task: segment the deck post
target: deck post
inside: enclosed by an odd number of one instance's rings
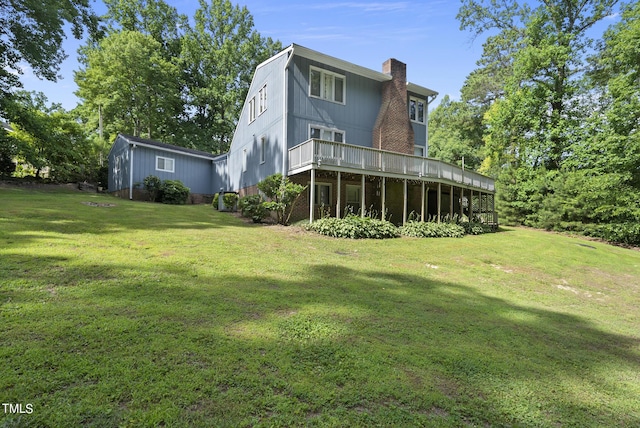
[[[364,218],[365,216],[365,176],[366,175],[362,174],[361,179],[361,217]]]
[[[463,205],[464,193],[464,189],[462,186],[460,189],[460,219],[461,221],[464,215]]]
[[[454,187],[452,184],[450,187],[450,211],[449,209],[450,222],[453,218],[454,210],[454,201],[453,203],[454,195]]]
[[[442,191],[442,187],[440,182],[438,183],[437,196],[437,215],[438,217],[437,222],[440,223],[441,221],[441,207]]]
[[[382,176],[382,191],[381,196],[382,202],[381,200],[382,212],[381,216],[382,220],[386,219],[386,177]]]
[[[407,189],[407,180],[405,177],[403,184],[403,227],[406,223],[407,219],[407,212],[408,208],[407,206],[408,202]]]
[[[473,220],[473,191],[474,190],[470,189],[469,208],[469,221],[472,222]]]
[[[337,173],[337,191],[336,212],[336,218],[340,218],[341,214],[341,173],[339,170]]]
[[[421,183],[421,222],[424,222],[425,212],[425,184],[423,180]]]
[[[311,170],[310,197],[309,195],[309,224],[313,223],[314,219],[314,212],[315,190],[315,170],[313,167]]]

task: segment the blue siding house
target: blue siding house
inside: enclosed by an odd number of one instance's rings
[[[228,154],[217,156],[120,135],[111,152],[109,190],[119,192],[128,189],[129,197],[133,197],[132,184],[153,173],[161,178],[181,179],[195,193],[210,194],[221,190],[238,192],[241,196],[258,193],[257,184],[271,174],[280,173],[307,187],[292,218],[307,218],[311,221],[321,215],[343,216],[347,213],[373,213],[397,223],[406,222],[411,213],[424,219],[456,214],[477,217],[488,223],[498,222],[494,210],[494,181],[489,177],[428,157],[428,107],[438,95],[435,91],[407,81],[405,64],[395,59],[384,61],[381,71],[372,70],[298,45],[293,44],[256,67]],[[172,153],[174,172],[167,171],[161,159]]]
[[[147,139],[120,134],[116,139],[108,155],[109,167],[108,191],[122,197],[133,199],[146,199],[142,184],[144,179],[150,175],[154,175],[163,180],[179,180],[186,186],[190,188],[191,202],[200,202],[209,198],[223,186],[216,168],[217,164],[225,161],[226,155],[217,156],[204,152],[166,144]]]

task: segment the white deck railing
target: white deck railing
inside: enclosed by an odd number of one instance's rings
[[[420,178],[430,178],[452,182],[491,192],[495,192],[495,184],[492,178],[459,167],[439,160],[390,152],[381,150],[315,139],[310,139],[289,150],[289,170],[292,171],[313,164],[319,167],[327,165],[374,172],[400,174]]]

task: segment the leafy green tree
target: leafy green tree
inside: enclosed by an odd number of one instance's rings
[[[7,114],[15,130],[11,135],[14,145],[13,153],[20,161],[32,165],[35,169],[35,176],[39,177],[41,171],[47,169],[49,178],[53,180],[63,182],[93,180],[97,172],[97,167],[91,146],[82,126],[73,115],[63,109],[58,105],[47,106],[47,99],[43,94],[18,91],[8,109]]]
[[[478,169],[483,158],[483,112],[486,108],[463,101],[452,101],[447,94],[435,109],[429,115],[429,156],[451,163],[461,165],[464,157],[465,168]]]
[[[56,82],[60,63],[67,57],[61,47],[62,41],[65,36],[65,25],[70,24],[73,36],[80,39],[86,26],[93,33],[98,32],[98,19],[92,11],[88,0],[50,0],[42,2],[26,0],[0,0],[0,111],[3,110],[3,101],[7,101],[8,96],[13,88],[20,87],[19,76],[23,73],[21,63],[26,62],[32,69],[35,76]]]
[[[179,87],[179,70],[177,65],[163,57],[160,44],[150,36],[133,31],[124,30],[110,35],[102,40],[97,48],[86,50],[86,68],[75,73],[75,80],[79,88],[76,93],[83,101],[85,112],[100,112],[106,135],[114,136],[119,132],[151,138],[157,136],[166,141],[172,141],[166,136],[171,136],[176,126],[177,117],[182,110]],[[90,128],[97,129],[99,116],[92,114],[89,121]]]
[[[246,7],[233,6],[229,0],[213,0],[209,3],[200,0],[200,6],[194,17],[195,25],[187,30],[182,43],[182,65],[186,72],[185,83],[185,96],[187,105],[185,120],[182,125],[182,132],[192,137],[192,143],[199,149],[215,153],[221,153],[227,151],[256,66],[281,49],[281,44],[268,38],[263,38],[254,28],[253,18]]]

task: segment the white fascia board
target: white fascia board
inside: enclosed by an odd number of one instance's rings
[[[439,93],[430,89],[410,82],[408,82],[407,85],[407,90],[412,93],[413,93],[427,97],[436,97]]]
[[[386,74],[363,67],[310,49],[304,47],[296,44],[292,44],[293,52],[296,55],[319,62],[319,63],[333,67],[348,72],[382,82],[391,80],[391,76]]]

